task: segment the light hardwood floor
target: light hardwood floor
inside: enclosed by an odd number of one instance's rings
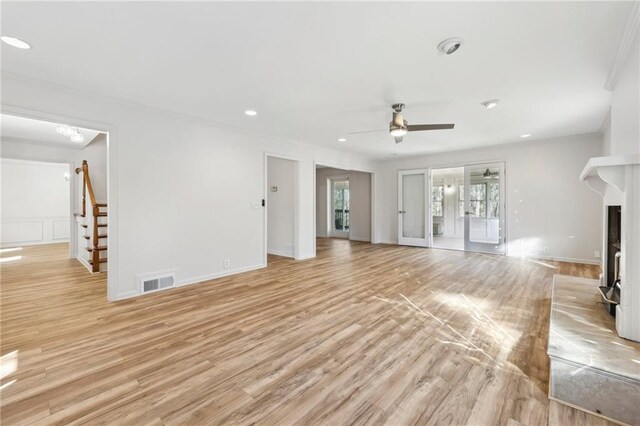
[[[76,261],[67,259],[67,245],[25,247],[22,260],[1,264],[1,355],[17,352],[18,370],[1,381],[1,424],[267,424],[406,424],[545,425],[551,409],[547,397],[549,363],[546,354],[550,288],[553,273],[594,277],[599,272],[595,267],[555,262],[540,262],[481,254],[369,244],[329,239],[318,239],[318,258],[299,262],[271,256],[269,268],[111,304],[106,302],[105,274],[91,275]],[[552,405],[552,417],[563,424],[605,423],[600,420]]]

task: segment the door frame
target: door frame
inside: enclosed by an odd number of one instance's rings
[[[295,178],[294,183],[294,210],[293,214],[294,218],[293,229],[293,255],[295,260],[299,260],[299,250],[300,244],[299,239],[300,235],[299,228],[299,213],[300,209],[298,205],[301,198],[299,194],[300,188],[299,182],[300,180],[300,163],[298,158],[285,155],[265,151],[263,158],[263,201],[264,203],[262,207],[263,211],[263,265],[266,267],[268,263],[268,207],[267,202],[268,194],[270,189],[268,183],[268,158],[276,158],[295,162],[294,173]]]
[[[507,178],[508,162],[506,158],[499,158],[495,159],[491,159],[471,162],[447,163],[440,165],[433,165],[428,168],[431,177],[431,171],[446,168],[463,168],[470,166],[485,164],[503,163],[504,182],[503,182],[501,195],[504,195],[502,202],[504,210],[503,242],[505,247],[505,251],[504,255],[506,255],[508,243],[508,224],[507,220],[508,216],[507,201],[508,185]],[[429,247],[433,247],[433,236],[431,236],[429,240]],[[430,177],[429,182],[429,191],[432,191],[431,186],[432,182]],[[429,196],[429,209],[431,209],[431,196]],[[433,227],[431,219],[428,226]]]
[[[350,239],[350,231],[338,231],[334,229],[335,221],[335,209],[332,209],[334,202],[333,181],[345,181],[350,182],[349,176],[345,175],[337,175],[335,176],[327,176],[327,221],[328,219],[327,228],[327,234],[329,237],[338,238]],[[351,190],[350,185],[348,190]]]
[[[428,227],[432,224],[430,218],[431,200],[430,169],[412,169],[410,170],[399,170],[398,173],[397,191],[398,195],[397,207],[398,217],[397,215],[398,237],[398,245],[404,245],[420,247],[431,247],[431,236],[432,230]],[[403,181],[402,177],[405,175],[415,175],[417,174],[424,174],[425,178],[424,187],[425,194],[424,195],[424,218],[425,234],[424,238],[408,238],[402,237],[403,233],[403,216],[402,189]]]
[[[117,283],[118,279],[118,221],[117,164],[117,127],[114,125],[78,117],[73,117],[46,111],[42,111],[1,103],[3,113],[31,119],[56,123],[64,123],[72,126],[91,129],[106,134],[107,144],[107,222],[109,233],[109,261],[107,265],[107,301],[111,302],[134,296],[138,293],[118,293]],[[75,259],[78,251],[77,242],[77,227],[73,213],[76,205],[77,197],[75,193],[78,178],[72,164],[70,181],[71,189],[70,200],[72,212],[70,220],[70,244],[69,257]]]
[[[317,246],[316,242],[317,238],[317,184],[316,180],[317,176],[317,165],[348,171],[367,173],[370,175],[371,190],[370,192],[371,206],[370,211],[371,215],[370,222],[371,220],[370,239],[372,244],[376,244],[380,243],[377,231],[376,222],[376,196],[377,178],[375,170],[356,168],[328,162],[314,160],[312,165],[313,167],[313,223],[313,255],[310,257],[315,257],[317,252]]]
[[[502,255],[506,255],[506,233],[502,231],[506,230],[506,193],[505,189],[506,175],[505,171],[506,167],[506,162],[483,162],[465,166],[464,169],[464,187],[465,195],[464,204],[465,208],[464,225],[464,250],[470,252],[476,252]],[[488,246],[496,246],[492,243],[474,242],[470,240],[470,217],[469,213],[470,197],[470,169],[479,167],[498,168],[501,175],[499,199],[500,199],[500,215],[498,227],[499,237],[498,250],[482,250]],[[485,193],[485,213],[487,212],[488,206],[488,190]]]

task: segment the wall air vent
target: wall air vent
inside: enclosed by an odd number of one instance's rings
[[[175,287],[175,271],[167,271],[151,274],[146,274],[143,276],[137,276],[138,280],[139,286],[141,293],[146,293],[153,292],[170,288]]]

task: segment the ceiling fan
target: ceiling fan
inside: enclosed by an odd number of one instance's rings
[[[481,175],[485,178],[483,179],[489,179],[493,178],[494,179],[498,179],[499,177],[499,171],[493,172],[492,173],[488,167],[485,172]]]
[[[389,126],[389,134],[394,137],[396,143],[401,143],[405,134],[409,132],[434,130],[453,129],[455,125],[453,123],[447,124],[427,124],[409,125],[407,121],[403,119],[402,112],[405,106],[404,104],[400,103],[392,104],[393,116]]]

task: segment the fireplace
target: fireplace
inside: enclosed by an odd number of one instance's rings
[[[640,176],[640,154],[591,158],[579,177],[592,189],[603,197],[603,228],[602,263],[603,273],[600,284],[600,292],[609,310],[615,317],[616,329],[620,337],[640,342],[640,261]]]
[[[603,301],[608,307],[610,314],[616,316],[616,307],[620,302],[620,294],[622,286],[620,270],[622,254],[621,249],[621,205],[611,205],[606,207],[605,232],[604,238],[605,242],[605,258],[606,266],[604,269],[606,275],[600,288]]]

